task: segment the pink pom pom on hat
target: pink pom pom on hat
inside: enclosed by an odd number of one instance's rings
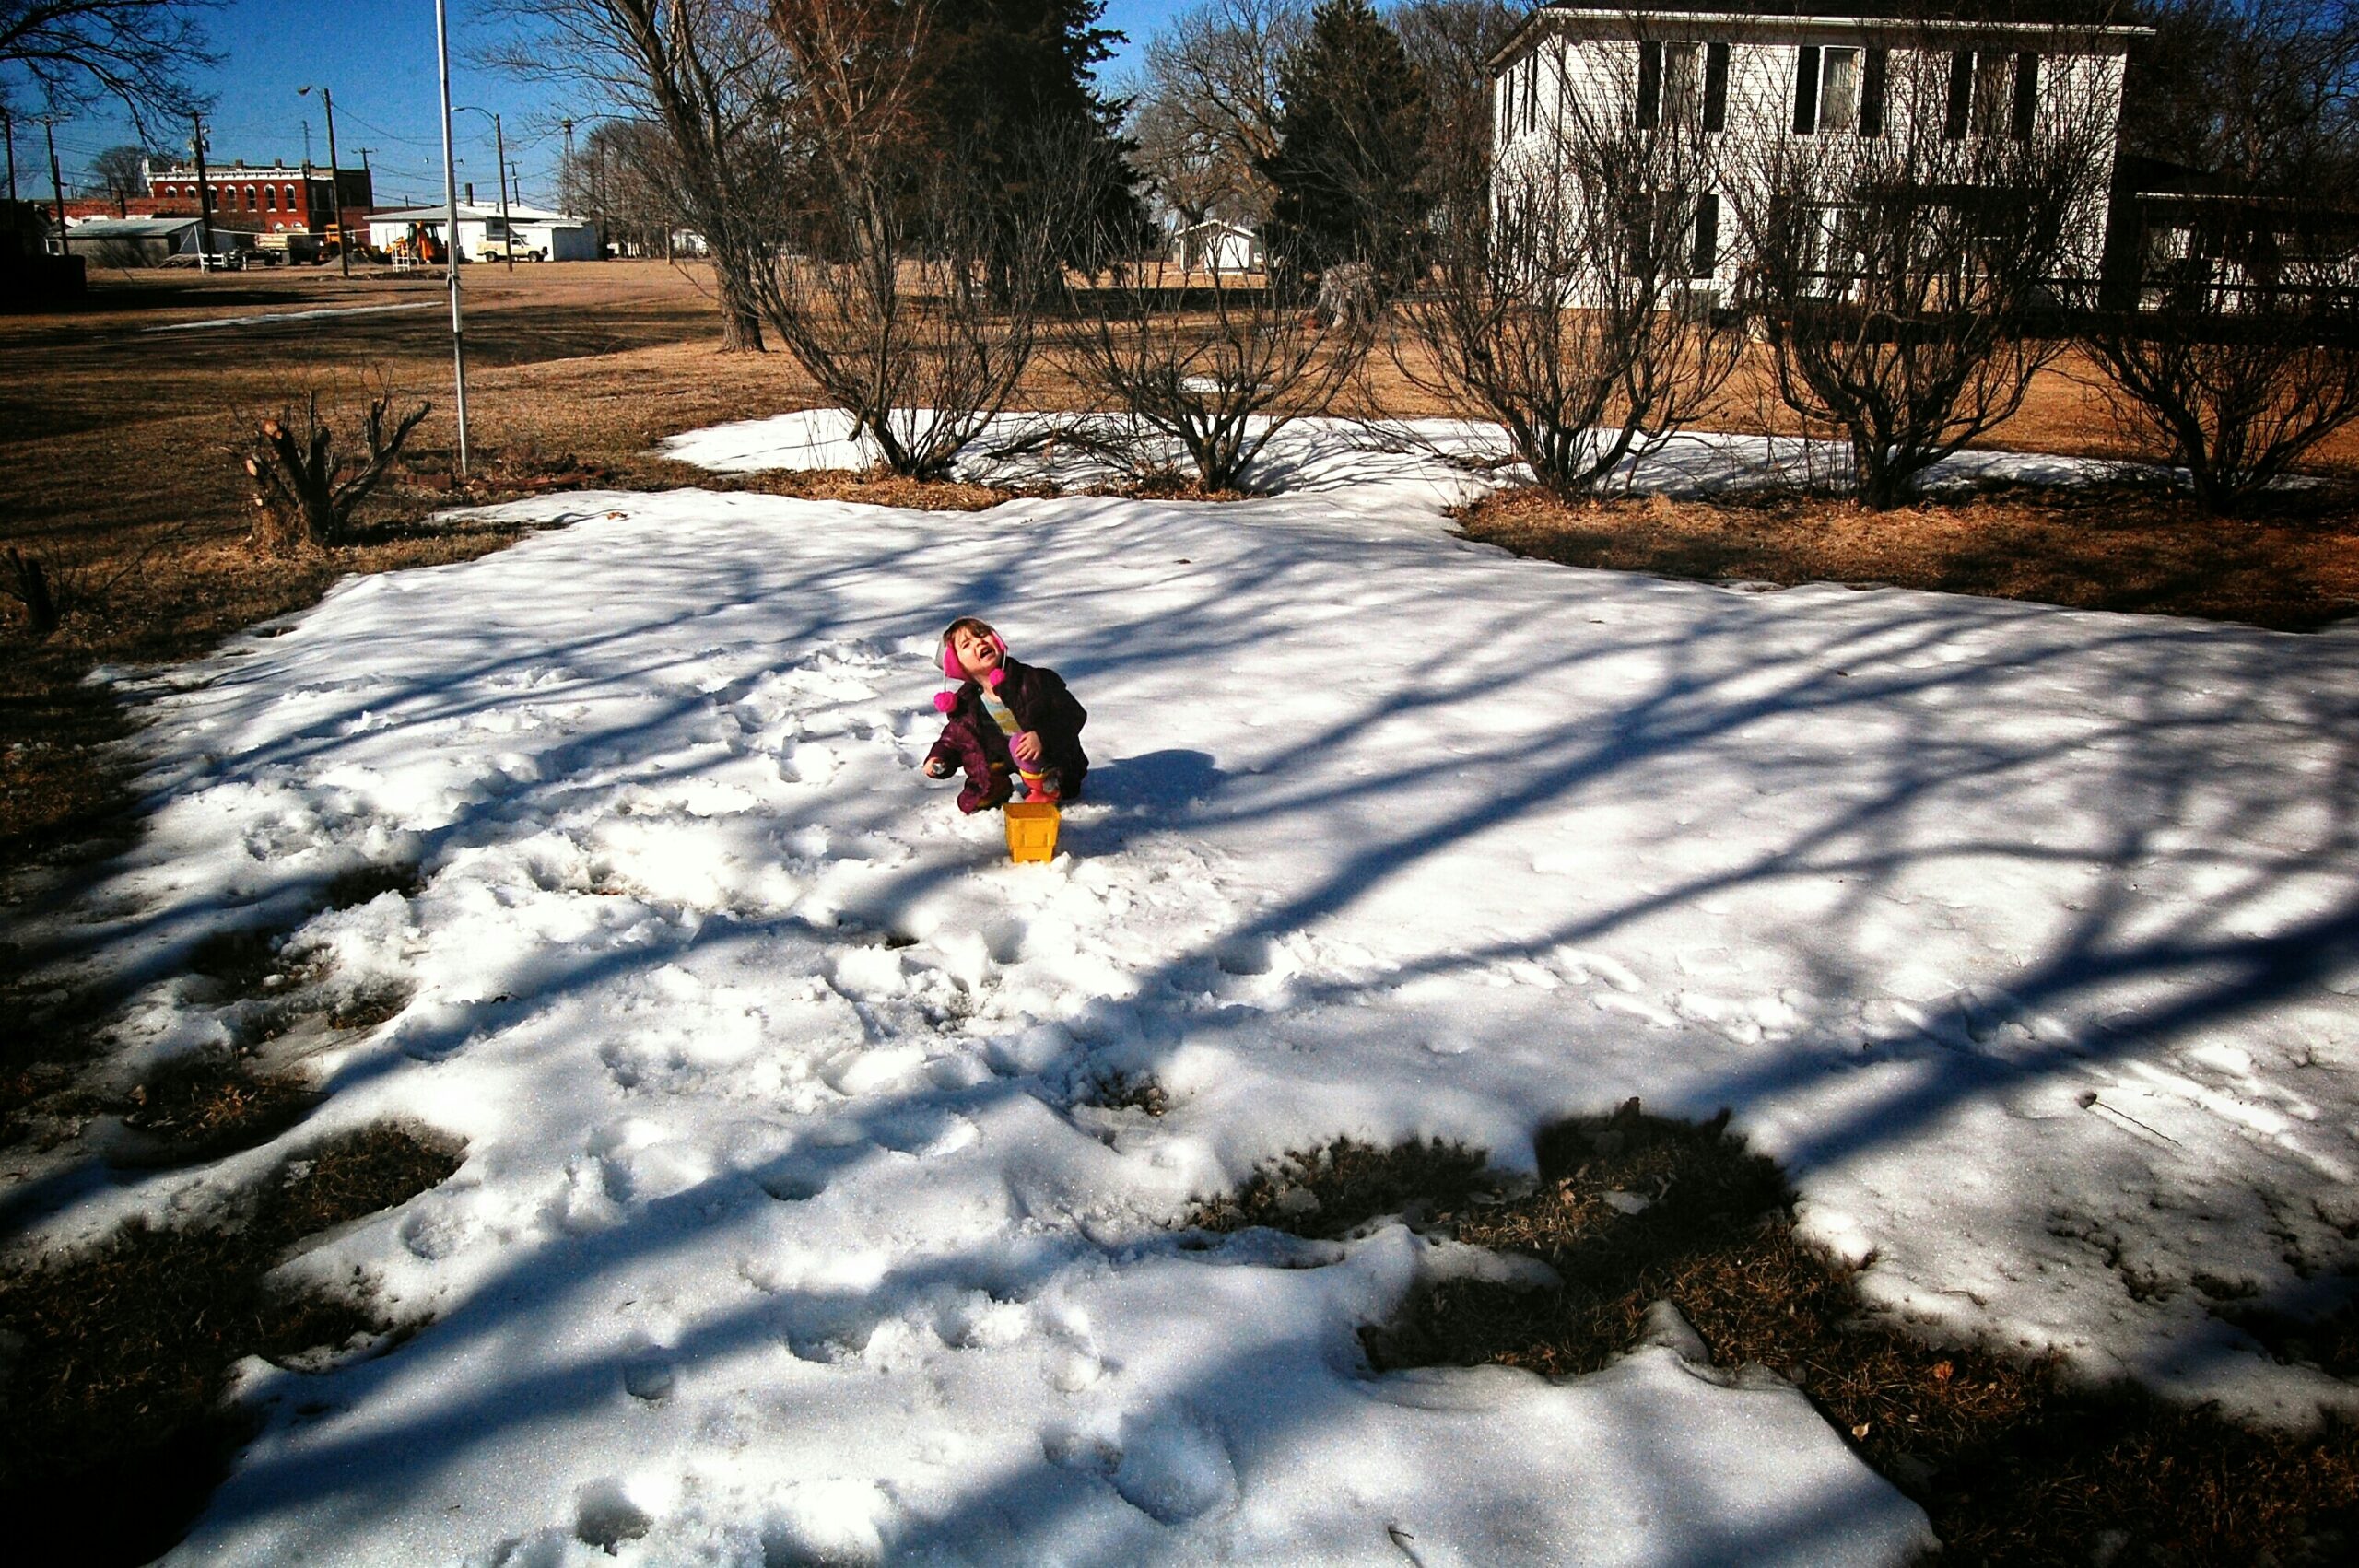
[[[946,632],[942,641],[941,662],[945,679],[954,684],[954,689],[939,691],[933,696],[933,704],[939,712],[948,714],[956,708],[957,697],[956,687],[970,678],[958,658]],[[1004,668],[993,668],[982,679],[983,684],[994,688],[1004,680]],[[1005,641],[994,631],[991,637],[992,643],[1003,661],[1008,656]]]

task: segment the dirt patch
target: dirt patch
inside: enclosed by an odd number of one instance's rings
[[[1567,504],[1539,490],[1506,491],[1460,513],[1464,536],[1561,564],[1711,581],[1879,584],[2044,603],[2077,608],[2188,615],[2291,630],[2315,629],[2359,611],[2359,506],[2339,487],[2286,497],[2271,514],[2234,521],[2207,517],[2178,494],[2154,486],[2111,486],[2083,488],[2004,487],[1957,499],[1929,500],[1888,513],[1863,513],[1840,496],[1782,491],[1729,494],[1708,498],[1648,497]]]
[[[1720,1367],[1763,1364],[1797,1385],[1865,1460],[1927,1508],[1949,1563],[2289,1564],[2341,1562],[2359,1532],[2359,1442],[2339,1424],[2306,1434],[2249,1429],[2126,1388],[2093,1389],[2068,1382],[2058,1363],[1926,1341],[1863,1303],[1851,1270],[1794,1235],[1789,1191],[1775,1166],[1724,1133],[1725,1119],[1700,1127],[1644,1115],[1634,1101],[1614,1116],[1563,1124],[1540,1141],[1541,1178],[1530,1191],[1506,1197],[1465,1149],[1413,1144],[1393,1152],[1344,1143],[1273,1166],[1231,1202],[1203,1206],[1190,1220],[1225,1229],[1257,1222],[1304,1235],[1336,1236],[1377,1215],[1402,1213],[1421,1228],[1549,1264],[1563,1287],[1539,1291],[1460,1278],[1423,1293],[1401,1320],[1363,1332],[1378,1368],[1497,1363],[1560,1377],[1597,1370],[1640,1343],[1653,1303],[1672,1303]]]
[[[178,1540],[222,1475],[245,1428],[219,1408],[230,1367],[247,1354],[281,1360],[396,1332],[403,1327],[365,1296],[299,1295],[267,1289],[264,1279],[293,1243],[400,1202],[446,1178],[460,1163],[456,1148],[396,1128],[375,1128],[338,1138],[284,1165],[253,1194],[242,1222],[170,1231],[132,1223],[89,1250],[0,1273],[0,1330],[5,1330],[6,1423],[0,1423],[0,1502],[23,1537],[76,1541],[75,1561],[96,1565],[147,1562]]]

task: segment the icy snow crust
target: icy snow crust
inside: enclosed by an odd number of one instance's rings
[[[87,1236],[129,1214],[194,1213],[338,1128],[393,1117],[464,1137],[466,1162],[446,1185],[323,1241],[287,1268],[322,1282],[370,1275],[394,1313],[435,1319],[405,1345],[310,1374],[251,1365],[241,1391],[269,1417],[176,1562],[1895,1562],[1929,1544],[1924,1519],[1774,1377],[1710,1372],[1657,1348],[1561,1387],[1500,1369],[1370,1376],[1355,1339],[1450,1256],[1391,1224],[1346,1244],[1176,1235],[1173,1217],[1275,1154],[1339,1137],[1463,1139],[1523,1169],[1541,1126],[1622,1101],[1734,1123],[1795,1176],[1811,1232],[1859,1258],[1874,1295],[1944,1331],[2062,1351],[2080,1367],[2295,1420],[2351,1391],[2266,1355],[2209,1310],[2220,1293],[2291,1308],[2352,1258],[2356,642],[1893,591],[1750,592],[1523,562],[1449,537],[1437,503],[1456,476],[1328,451],[1305,431],[1300,493],[1222,507],[1070,497],[947,516],[696,491],[537,497],[509,515],[572,523],[474,563],[349,580],[316,609],[171,675],[151,706],[148,833],[43,951],[134,987],[125,1064],[203,1047],[233,1020],[173,975],[205,935],[297,920],[340,872],[414,861],[423,887],[308,919],[292,941],[333,954],[337,985],[414,984],[399,1017],[317,1058],[325,1105],[278,1143],[202,1172],[56,1188],[38,1236]],[[1096,766],[1049,868],[1007,865],[995,816],[965,820],[915,766],[933,736],[936,629],[979,610],[1083,696]],[[1151,1075],[1171,1097],[1164,1117],[1092,1105],[1094,1086]]]

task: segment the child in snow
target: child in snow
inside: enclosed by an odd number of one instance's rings
[[[1055,671],[1015,661],[1000,636],[980,618],[961,617],[942,637],[941,661],[945,678],[961,684],[936,695],[934,703],[949,720],[922,766],[928,778],[942,779],[962,767],[967,778],[957,803],[967,813],[1004,804],[1019,780],[1032,801],[1076,800],[1088,762],[1077,738],[1087,716]]]

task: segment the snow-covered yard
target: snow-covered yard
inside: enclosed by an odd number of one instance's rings
[[[297,923],[345,988],[415,987],[399,1016],[313,1059],[326,1102],[280,1142],[191,1174],[53,1182],[38,1240],[93,1236],[125,1216],[196,1214],[326,1131],[395,1117],[465,1140],[457,1176],[288,1266],[323,1283],[364,1275],[425,1333],[320,1373],[252,1365],[241,1388],[270,1419],[174,1562],[1899,1562],[1930,1543],[1923,1517],[1775,1378],[1693,1368],[1664,1348],[1560,1387],[1499,1369],[1370,1376],[1355,1337],[1436,1271],[1481,1264],[1392,1225],[1339,1246],[1257,1233],[1183,1248],[1176,1217],[1280,1153],[1332,1140],[1461,1139],[1525,1169],[1541,1127],[1624,1101],[1702,1118],[1720,1107],[1797,1182],[1805,1231],[1870,1267],[1869,1293],[1939,1334],[1982,1335],[2271,1419],[2359,1406],[2350,1386],[2273,1360],[2210,1309],[2221,1293],[2293,1312],[2330,1305],[2359,1257],[2359,631],[2309,637],[1890,591],[1755,591],[1555,568],[1451,539],[1439,505],[1463,483],[1414,455],[1371,459],[1307,431],[1281,454],[1287,493],[1221,507],[1068,497],[946,516],[710,492],[552,496],[507,510],[571,523],[478,562],[348,581],[317,609],[156,682],[147,835],[48,942],[59,964],[127,987],[123,1071],[228,1037],[239,1020],[178,976],[206,936]],[[915,766],[935,732],[933,638],[956,613],[983,613],[1087,704],[1093,771],[1051,867],[1009,866],[995,817],[965,820]],[[710,431],[675,451],[718,463],[827,460],[824,421]],[[340,872],[414,863],[419,890],[311,916]],[[1162,1117],[1094,1104],[1105,1085],[1152,1077],[1171,1100]]]

